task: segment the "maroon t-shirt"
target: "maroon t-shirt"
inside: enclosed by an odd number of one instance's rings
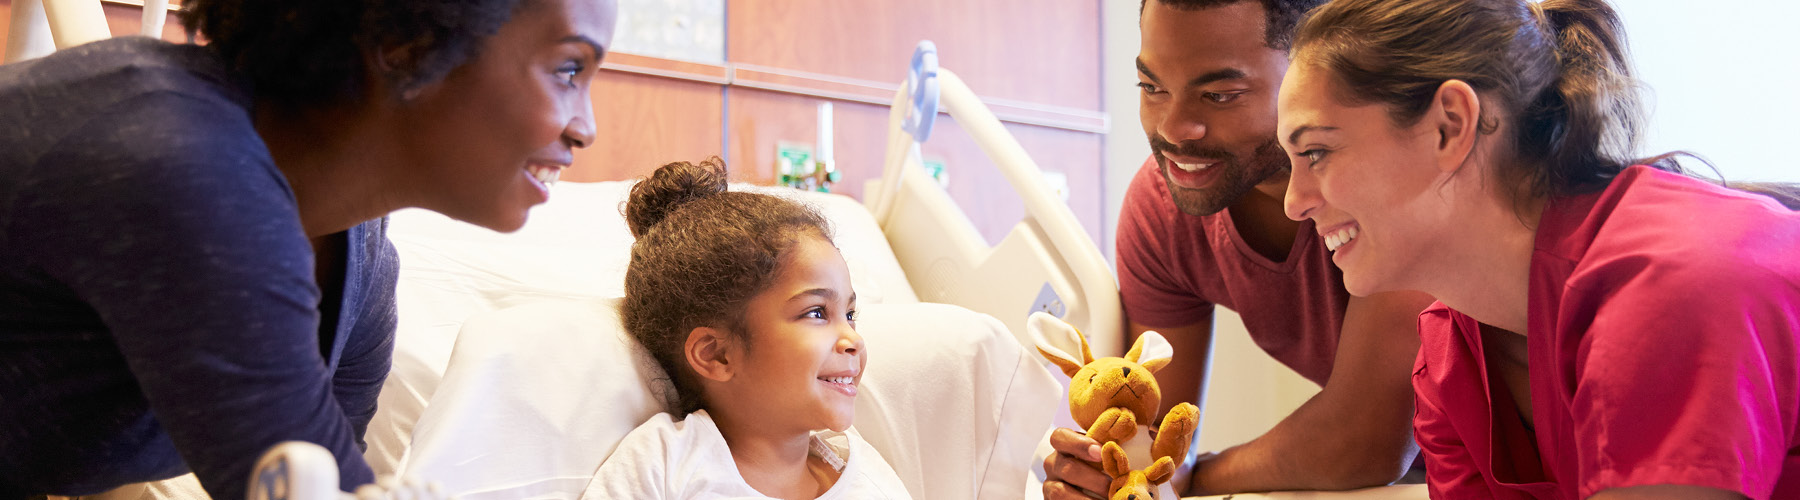
[[[1124,199],[1117,236],[1117,262],[1122,300],[1127,317],[1133,322],[1154,328],[1178,327],[1211,321],[1214,304],[1238,311],[1253,341],[1273,358],[1322,387],[1331,374],[1342,320],[1349,296],[1342,283],[1341,272],[1331,263],[1329,254],[1310,221],[1305,221],[1290,253],[1282,261],[1272,261],[1253,250],[1238,234],[1228,208],[1210,216],[1191,216],[1179,211],[1169,194],[1165,178],[1152,157],[1133,178]]]

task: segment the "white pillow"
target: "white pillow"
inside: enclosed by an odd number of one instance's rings
[[[389,236],[398,251],[401,265],[397,295],[400,316],[392,369],[378,400],[379,409],[364,436],[369,447],[364,456],[378,474],[389,475],[405,467],[415,423],[437,386],[463,322],[472,315],[547,299],[621,297],[632,239],[620,210],[636,181],[588,183],[558,183],[552,186],[550,201],[533,209],[526,225],[514,234],[498,233],[417,208],[391,214]],[[861,304],[918,301],[877,223],[861,204],[845,196],[766,186],[731,185],[733,191],[750,191],[787,197],[813,206],[830,220],[836,232],[834,241],[844,256]]]
[[[407,475],[438,482],[467,498],[577,498],[597,468],[625,434],[660,410],[667,387],[652,359],[620,328],[615,299],[543,302],[473,317],[465,324],[439,388],[418,423]],[[915,499],[1014,499],[1023,497],[1034,449],[1060,407],[1061,388],[1032,352],[1026,352],[998,320],[959,307],[937,304],[873,304],[860,307],[858,325],[871,355],[857,404],[856,428],[891,463]]]

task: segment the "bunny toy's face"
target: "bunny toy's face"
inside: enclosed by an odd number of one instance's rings
[[[1109,500],[1156,500],[1156,485],[1151,483],[1146,477],[1145,473],[1141,471],[1131,471],[1129,475],[1116,478],[1110,486]]]
[[[1129,410],[1140,424],[1150,424],[1160,407],[1160,390],[1153,373],[1171,362],[1173,350],[1160,334],[1153,331],[1145,332],[1137,338],[1125,356],[1095,359],[1085,337],[1067,323],[1039,311],[1029,318],[1027,327],[1033,337],[1040,339],[1038,351],[1071,378],[1069,401],[1072,415],[1082,427],[1091,427],[1110,407]],[[1065,347],[1079,347],[1075,351]]]
[[[1157,498],[1156,492],[1159,487],[1171,479],[1174,469],[1173,460],[1168,457],[1160,457],[1148,467],[1141,470],[1132,470],[1128,458],[1122,448],[1115,442],[1110,442],[1103,446],[1101,461],[1102,469],[1112,480],[1108,488],[1108,500],[1153,500]]]
[[[1070,395],[1071,413],[1082,427],[1091,426],[1106,408],[1119,407],[1130,410],[1139,422],[1153,422],[1156,411],[1160,408],[1160,391],[1151,370],[1124,358],[1109,357],[1095,360],[1087,364],[1071,376]]]

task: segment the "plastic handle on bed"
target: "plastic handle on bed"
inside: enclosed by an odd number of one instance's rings
[[[938,73],[938,59],[935,44],[929,40],[922,40],[918,45],[913,55],[907,81],[911,102],[910,113],[905,119],[903,129],[913,137],[914,141],[922,143],[929,137],[938,109],[939,88]]]
[[[354,494],[339,492],[338,463],[330,451],[314,443],[299,441],[289,441],[280,443],[266,451],[252,469],[247,500],[454,500],[459,497],[445,494],[437,483],[422,482],[414,478],[399,479],[385,476],[380,482],[360,486]]]

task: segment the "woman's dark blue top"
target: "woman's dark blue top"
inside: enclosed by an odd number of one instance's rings
[[[250,90],[202,47],[128,36],[71,48],[40,59],[0,66],[0,499],[42,494],[87,495],[125,484],[171,477],[193,470],[214,499],[244,498],[254,460],[280,441],[301,440],[322,444],[339,458],[342,486],[373,481],[359,444],[390,366],[395,327],[396,254],[385,236],[385,218],[349,230],[344,285],[334,329],[322,333],[312,245],[303,231],[293,192],[252,125]]]

